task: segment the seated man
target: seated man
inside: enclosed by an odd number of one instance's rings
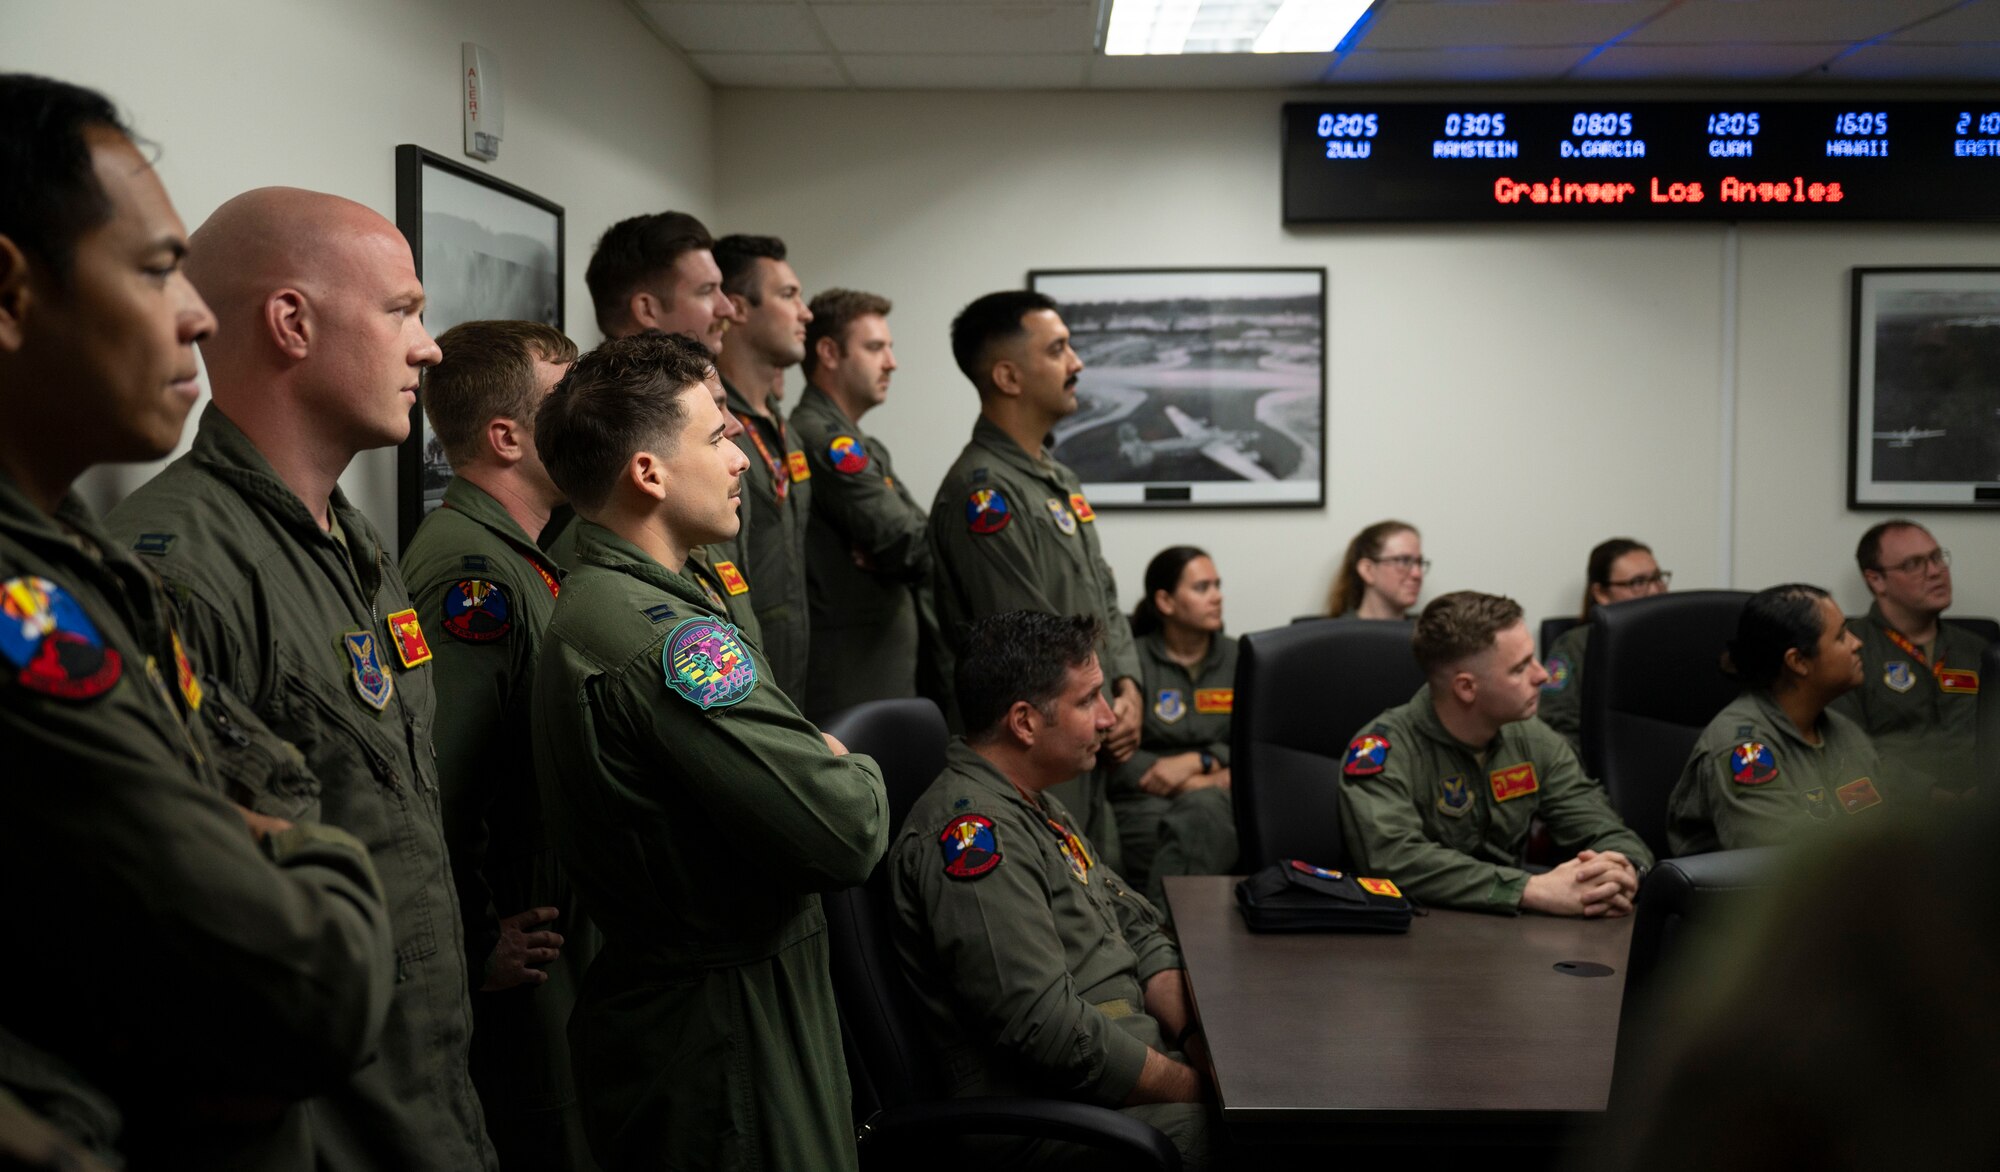
[[[1949,555],[1923,526],[1896,518],[1871,527],[1860,541],[1855,557],[1874,600],[1866,617],[1847,624],[1861,642],[1862,684],[1833,702],[1832,709],[1860,724],[1874,742],[1889,784],[1911,799],[1927,798],[1934,789],[1951,794],[1974,784],[1974,735],[1980,663],[1985,644],[1977,634],[1941,620],[1954,599]]]
[[[1155,909],[1098,859],[1095,846],[1073,830],[1078,821],[1048,790],[1090,766],[1115,718],[1103,697],[1096,617],[1012,611],[973,622],[961,646],[954,687],[968,735],[951,742],[945,770],[914,806],[892,848],[890,874],[897,913],[896,941],[955,1095],[1021,1093],[1071,1097],[1124,1109],[1168,1134],[1193,1170],[1209,1160],[1204,1078],[1174,1053],[1189,1043],[1194,1027],[1180,958]],[[1065,1143],[982,1139],[949,1153],[954,1168],[970,1156],[982,1167],[1090,1166],[1087,1152]]]
[[[1463,590],[1433,599],[1416,623],[1412,650],[1429,680],[1407,704],[1386,711],[1354,738],[1345,757],[1341,795],[1343,832],[1352,865],[1363,873],[1390,877],[1414,899],[1440,905],[1497,912],[1528,910],[1560,915],[1615,916],[1630,913],[1641,867],[1651,866],[1654,858],[1637,834],[1627,829],[1561,737],[1534,717],[1546,673],[1534,657],[1534,642],[1516,601]],[[1560,850],[1578,854],[1545,874],[1532,874],[1522,866],[1531,821],[1539,814]]]

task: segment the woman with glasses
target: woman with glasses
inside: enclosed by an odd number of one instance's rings
[[[1722,661],[1723,671],[1745,685],[1745,691],[1711,720],[1695,747],[1668,801],[1669,852],[1674,856],[1785,843],[1802,833],[1843,827],[1852,818],[1877,819],[1884,801],[1879,758],[1867,733],[1828,705],[1862,683],[1860,640],[1849,630],[1840,609],[1824,589],[1791,583],[1762,590],[1747,600]]]
[[[1634,539],[1620,537],[1601,542],[1591,552],[1587,565],[1587,582],[1577,624],[1557,638],[1545,660],[1548,681],[1542,687],[1539,711],[1540,718],[1563,736],[1580,756],[1582,669],[1590,631],[1591,613],[1594,607],[1667,592],[1672,572],[1660,569],[1649,547]]]
[[[1349,542],[1329,595],[1328,615],[1370,620],[1410,620],[1431,562],[1422,556],[1421,537],[1416,527],[1397,520],[1384,520],[1364,528]]]

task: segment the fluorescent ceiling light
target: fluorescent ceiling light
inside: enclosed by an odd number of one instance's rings
[[[1372,0],[1113,0],[1104,49],[1106,55],[1154,55],[1192,53],[1331,53],[1370,9]]]

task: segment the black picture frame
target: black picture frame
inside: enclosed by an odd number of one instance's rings
[[[1028,273],[1028,287],[1056,300],[1085,368],[1078,380],[1079,411],[1057,425],[1052,437],[1055,455],[1077,472],[1094,509],[1177,509],[1324,508],[1326,501],[1328,271],[1323,267],[1187,267],[1037,270]]]
[[[2000,267],[1948,266],[1940,267],[1858,267],[1852,270],[1848,500],[1849,509],[1898,511],[2000,508]]]
[[[434,337],[463,321],[502,318],[540,321],[565,329],[565,253],[564,208],[538,195],[412,143],[396,147],[396,221],[408,242],[426,293],[425,321]],[[405,547],[426,514],[436,506],[451,477],[422,409],[421,400],[412,408],[410,435],[399,448],[397,460],[398,549]]]

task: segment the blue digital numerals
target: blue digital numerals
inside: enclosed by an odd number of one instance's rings
[[[1836,116],[1832,133],[1843,136],[1878,136],[1888,134],[1888,121],[1886,112],[1844,112]]]
[[[1754,112],[1718,112],[1710,115],[1707,125],[1707,133],[1712,136],[1751,137],[1758,135],[1760,126],[1760,115]]]
[[[1599,113],[1577,112],[1572,119],[1571,134],[1576,137],[1629,137],[1632,133],[1632,115],[1627,112]]]
[[[1328,159],[1367,159],[1372,151],[1372,140],[1378,132],[1378,116],[1374,113],[1322,113],[1318,119],[1317,128],[1319,137],[1326,140],[1324,157]]]
[[[1443,134],[1449,138],[1474,138],[1497,137],[1506,134],[1506,115],[1502,112],[1470,112],[1466,113],[1449,113],[1445,117]]]

